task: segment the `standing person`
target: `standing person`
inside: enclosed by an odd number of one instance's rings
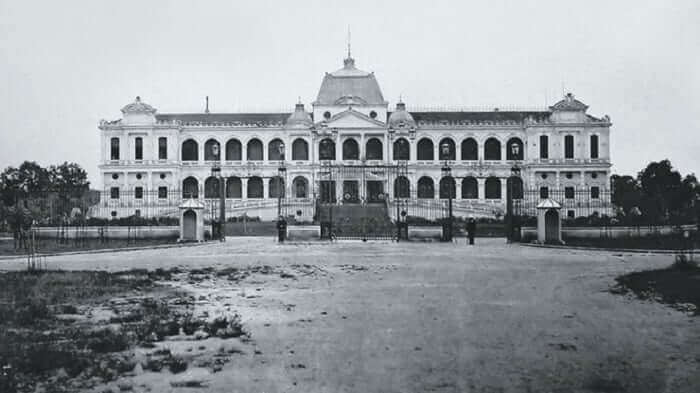
[[[467,234],[469,241],[469,245],[474,245],[474,239],[476,231],[476,222],[474,218],[470,217],[466,225]]]
[[[283,243],[285,239],[287,226],[287,222],[286,221],[282,215],[280,215],[277,222],[278,237],[278,241],[279,243]]]

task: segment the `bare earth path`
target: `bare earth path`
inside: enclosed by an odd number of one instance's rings
[[[268,238],[237,238],[223,243],[198,247],[49,258],[49,268],[118,270],[136,268],[218,268],[267,265],[287,271],[294,277],[256,276],[236,284],[211,281],[173,283],[208,299],[201,307],[229,307],[240,312],[255,349],[232,359],[222,371],[208,376],[209,387],[200,391],[233,392],[700,392],[700,320],[659,304],[608,293],[617,275],[637,270],[669,266],[672,256],[540,249],[506,245],[502,239],[479,239],[478,245],[423,243],[351,243],[304,245],[277,245]],[[174,388],[152,376],[146,383],[153,391],[197,391],[190,388]],[[22,269],[24,261],[1,261],[0,269]]]

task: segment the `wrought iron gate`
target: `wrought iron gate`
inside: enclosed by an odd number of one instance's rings
[[[316,209],[317,218],[321,226],[322,238],[355,239],[363,240],[372,239],[396,239],[398,232],[398,224],[401,220],[400,211],[404,212],[404,218],[407,214],[408,202],[399,207],[399,200],[391,194],[398,178],[407,178],[406,165],[363,165],[324,165],[319,173],[319,179]]]

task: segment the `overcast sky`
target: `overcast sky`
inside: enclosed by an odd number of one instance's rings
[[[667,158],[684,173],[699,171],[700,167],[700,1],[481,1],[302,1],[45,1],[0,1],[0,166],[4,167],[32,159],[44,164],[74,161],[86,167],[94,184],[99,156],[99,120],[120,118],[120,108],[139,95],[161,112],[202,112],[206,95],[210,96],[212,112],[247,110],[292,110],[298,96],[307,104],[315,98],[324,73],[340,68],[346,52],[347,30],[350,25],[353,56],[359,69],[374,71],[391,108],[401,94],[408,106],[543,106],[559,100],[564,90],[573,92],[595,116],[611,115],[613,172],[634,174],[649,161]]]

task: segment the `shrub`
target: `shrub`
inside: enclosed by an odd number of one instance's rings
[[[689,259],[686,254],[676,254],[674,263],[672,264],[672,268],[678,270],[693,270],[698,268],[698,263],[693,260]]]

